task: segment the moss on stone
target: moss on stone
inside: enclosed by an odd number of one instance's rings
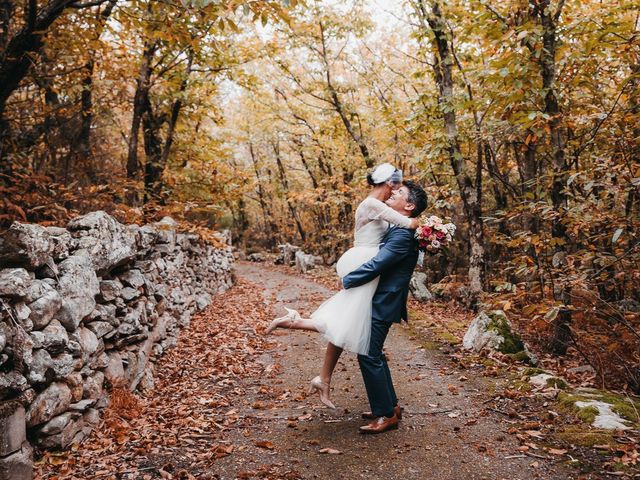
[[[552,387],[563,390],[567,388],[567,384],[563,379],[556,377],[551,377],[553,378],[548,378],[546,381],[547,386]]]
[[[507,353],[506,355],[510,358],[515,361],[525,362],[529,362],[530,360],[528,353],[524,350],[514,353]]]
[[[516,390],[523,392],[528,392],[532,390],[533,389],[532,385],[528,382],[527,382],[520,380],[515,380],[511,382],[511,384]]]
[[[529,367],[524,370],[523,375],[524,375],[528,377],[532,377],[541,374],[545,374],[549,373],[547,372],[543,369],[535,367]]]
[[[638,414],[640,411],[640,401],[631,399],[632,398],[606,391],[600,391],[597,398],[612,405],[611,410],[618,414],[626,420],[634,422],[639,422],[640,418]]]
[[[576,406],[574,402],[581,401],[585,402],[594,401],[601,401],[611,405],[611,410],[616,413],[625,420],[637,423],[640,421],[638,414],[640,410],[640,402],[621,395],[606,391],[594,390],[585,394],[560,392],[557,398],[558,405],[567,411],[574,414],[584,421],[592,424],[596,416],[590,414],[593,412],[598,413],[597,408],[593,407],[587,407],[581,408]]]
[[[524,351],[524,345],[521,339],[512,330],[505,316],[501,312],[491,311],[486,314],[490,319],[487,329],[496,332],[504,339],[499,348],[499,352],[506,354],[515,354]]]
[[[587,430],[583,427],[579,426],[566,426],[562,432],[555,433],[555,438],[569,444],[577,446],[591,447],[595,445],[608,445],[615,446],[616,442],[612,431],[602,430],[595,430],[591,429]]]
[[[593,407],[588,407],[582,409],[576,405],[576,402],[581,401],[588,401],[592,399],[582,396],[578,395],[570,394],[566,392],[560,392],[558,395],[556,400],[560,410],[564,411],[564,412],[573,414],[579,417],[580,411],[589,409],[596,410],[596,415],[598,410]]]
[[[579,419],[586,423],[591,424],[595,421],[595,419],[599,412],[598,408],[591,406],[586,407],[578,408],[576,415]]]

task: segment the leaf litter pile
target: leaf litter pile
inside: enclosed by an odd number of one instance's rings
[[[193,318],[190,326],[181,332],[177,345],[158,360],[155,366],[156,387],[153,391],[140,394],[117,388],[111,391],[111,404],[103,413],[102,422],[83,443],[66,452],[46,452],[37,463],[36,478],[51,479],[94,479],[210,478],[216,461],[233,453],[235,447],[227,438],[227,433],[234,429],[251,426],[252,418],[239,416],[234,406],[248,401],[242,380],[249,377],[258,378],[270,374],[274,368],[260,363],[259,356],[270,346],[262,334],[267,323],[273,318],[271,308],[264,303],[259,286],[241,280],[226,293],[215,296],[208,309]],[[255,402],[252,408],[258,408],[260,402]],[[269,475],[267,466],[262,476]]]

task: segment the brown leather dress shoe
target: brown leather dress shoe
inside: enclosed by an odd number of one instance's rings
[[[398,420],[402,420],[402,416],[404,409],[405,408],[398,406],[400,405],[396,405],[394,408],[394,412],[398,419]],[[362,418],[365,419],[373,419],[377,418],[369,411],[362,413]]]
[[[382,416],[377,418],[370,423],[359,428],[360,433],[365,434],[376,434],[383,433],[389,430],[397,429],[399,424],[397,416],[395,414],[391,417],[386,417]]]

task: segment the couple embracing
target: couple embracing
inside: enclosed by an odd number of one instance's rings
[[[319,394],[321,402],[335,409],[330,399],[330,383],[333,371],[343,350],[347,350],[358,354],[358,360],[371,409],[362,416],[371,422],[359,428],[361,433],[380,433],[397,428],[402,412],[394,389],[390,371],[382,349],[391,325],[407,319],[406,305],[409,283],[418,258],[418,241],[413,237],[418,224],[417,218],[426,208],[427,198],[423,188],[411,181],[403,181],[402,172],[389,164],[382,164],[366,177],[371,189],[369,194],[356,209],[354,246],[342,255],[336,264],[341,290],[322,304],[309,318],[302,318],[296,310],[287,309],[287,315],[274,320],[266,330],[267,334],[278,328],[300,329],[320,332],[329,341],[320,374],[311,381],[311,389]]]

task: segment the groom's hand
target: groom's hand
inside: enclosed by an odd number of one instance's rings
[[[337,281],[336,286],[338,290],[340,290],[344,289],[344,287],[342,279],[343,278],[339,278]]]

